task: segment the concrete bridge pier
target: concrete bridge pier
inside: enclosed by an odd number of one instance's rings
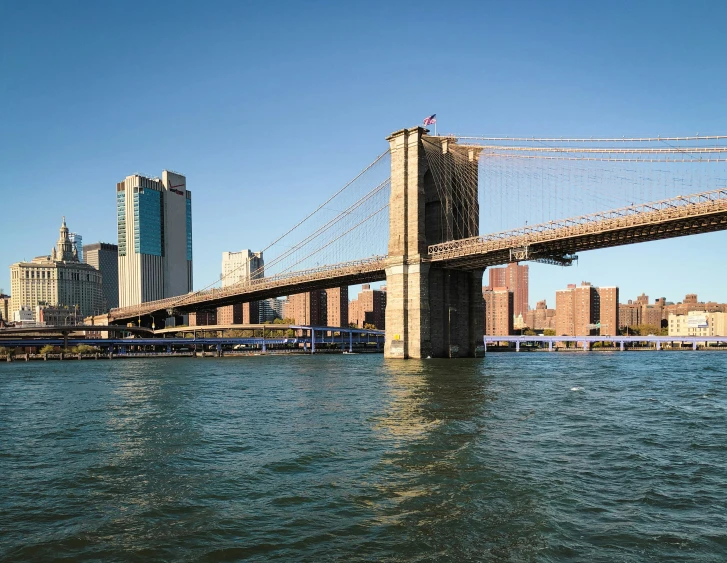
[[[483,350],[484,303],[482,293],[482,270],[457,270],[430,263],[428,255],[428,245],[478,235],[479,211],[477,192],[477,153],[474,149],[457,146],[454,139],[443,137],[429,137],[425,129],[418,127],[395,132],[388,139],[391,152],[391,174],[389,264],[386,270],[387,293],[385,354],[386,358],[472,357]],[[441,170],[434,170],[427,153],[442,167],[443,163],[453,170],[466,168],[466,174],[446,174]]]

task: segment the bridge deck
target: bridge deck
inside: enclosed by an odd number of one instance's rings
[[[428,247],[430,261],[457,269],[478,269],[524,259],[513,256],[513,252],[528,250],[527,259],[559,257],[577,252],[727,229],[727,189],[719,189],[572,218],[524,227],[519,229],[442,243]],[[184,312],[206,307],[211,308],[242,302],[253,301],[314,290],[384,280],[388,259],[384,256],[376,256],[366,259],[256,280],[225,288],[208,290],[125,308],[111,310],[108,321],[118,322],[152,314],[163,315],[169,309]]]
[[[437,244],[429,247],[429,252],[432,262],[444,262],[449,267],[465,269],[475,269],[512,262],[511,252],[515,250],[529,249],[529,258],[559,256],[589,250],[702,233],[727,229],[727,189],[720,189],[573,218],[520,228],[515,230]]]

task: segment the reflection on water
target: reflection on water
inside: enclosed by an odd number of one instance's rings
[[[387,399],[382,415],[375,426],[384,442],[386,453],[374,473],[389,476],[378,483],[379,499],[374,507],[377,513],[374,522],[382,526],[394,526],[401,542],[395,549],[401,553],[427,552],[434,560],[444,558],[452,560],[529,557],[542,548],[543,540],[538,531],[539,521],[534,492],[514,484],[503,470],[488,460],[486,420],[497,401],[491,378],[485,376],[483,360],[432,360],[385,363]],[[510,524],[514,521],[520,522],[516,528]]]

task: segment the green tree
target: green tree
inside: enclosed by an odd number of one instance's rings
[[[522,333],[524,335],[533,336],[537,334],[534,329],[529,328],[525,328]]]
[[[54,353],[55,351],[55,347],[51,345],[44,345],[39,351],[40,354],[45,354]]]
[[[544,328],[543,335],[546,336],[555,336],[556,334],[554,329],[546,328],[545,330]]]

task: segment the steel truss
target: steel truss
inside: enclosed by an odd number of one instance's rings
[[[432,262],[442,262],[453,268],[474,269],[515,261],[525,248],[529,254],[553,257],[571,255],[581,251],[727,229],[727,188],[705,192],[647,203],[500,232],[433,245],[428,248],[429,256]]]

